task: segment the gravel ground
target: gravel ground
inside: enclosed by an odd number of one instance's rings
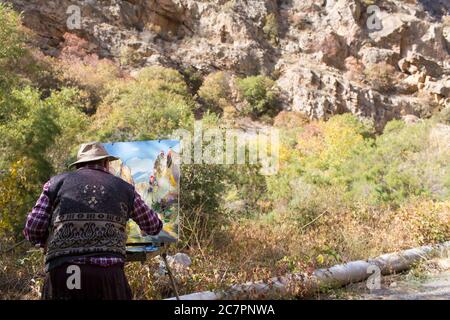
[[[321,299],[358,299],[369,300],[450,300],[450,259],[439,259],[429,261],[409,271],[408,273],[388,276],[383,277],[381,281],[381,288],[379,289],[370,291],[367,287],[366,283],[353,284],[346,287],[329,293],[321,297]]]

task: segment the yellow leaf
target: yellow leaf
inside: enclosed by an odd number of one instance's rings
[[[317,263],[322,264],[326,261],[325,260],[324,256],[320,254],[320,256],[319,254],[316,258]]]

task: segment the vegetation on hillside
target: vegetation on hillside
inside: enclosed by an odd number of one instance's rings
[[[371,124],[350,114],[338,115],[327,121],[309,121],[297,116],[289,120],[285,113],[273,121],[281,131],[280,171],[274,176],[261,176],[257,166],[182,165],[181,214],[183,218],[182,238],[177,248],[192,256],[193,264],[186,273],[177,275],[181,294],[204,290],[214,290],[250,280],[262,280],[289,272],[308,272],[315,268],[424,244],[448,240],[450,236],[450,180],[448,140],[448,110],[411,126],[399,120],[389,121],[382,134],[376,134]],[[43,183],[52,175],[63,171],[74,158],[79,144],[88,140],[115,141],[167,138],[177,128],[191,129],[200,109],[204,126],[224,127],[233,123],[230,118],[249,115],[254,119],[272,119],[279,112],[277,90],[273,81],[262,75],[238,79],[221,72],[206,76],[195,95],[191,92],[183,76],[176,70],[154,66],[143,69],[133,78],[112,63],[87,52],[85,42],[73,35],[66,35],[66,46],[58,58],[44,57],[26,45],[27,34],[20,25],[20,17],[6,6],[0,4],[0,217],[0,298],[38,298],[42,277],[42,252],[25,246],[4,252],[20,239],[26,215],[38,197]],[[129,263],[126,270],[136,298],[158,299],[173,295],[167,277],[156,277],[157,262],[149,261],[144,265]],[[295,288],[293,295],[302,295],[301,288]],[[377,79],[382,87],[389,78],[383,79]],[[271,27],[268,36],[275,37]],[[27,58],[27,69],[22,62]]]

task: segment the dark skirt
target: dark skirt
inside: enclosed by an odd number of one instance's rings
[[[72,269],[68,274],[68,267],[74,264],[66,264],[57,267],[46,274],[43,288],[42,299],[47,300],[132,300],[132,293],[124,272],[123,266],[119,265],[107,267],[85,264],[87,265],[78,265],[80,269],[80,282],[73,282],[74,273]]]

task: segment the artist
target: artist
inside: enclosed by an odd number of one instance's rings
[[[109,173],[109,161],[118,159],[108,154],[102,144],[93,142],[81,145],[78,153],[77,161],[69,166],[76,166],[77,170],[53,177],[44,185],[42,193],[32,211],[27,218],[24,235],[32,244],[44,248],[46,276],[42,295],[42,299],[78,299],[127,300],[132,299],[132,293],[124,272],[124,264],[126,256],[126,223],[129,218],[133,219],[147,235],[157,235],[162,228],[163,224],[156,214],[143,201],[132,185]]]

